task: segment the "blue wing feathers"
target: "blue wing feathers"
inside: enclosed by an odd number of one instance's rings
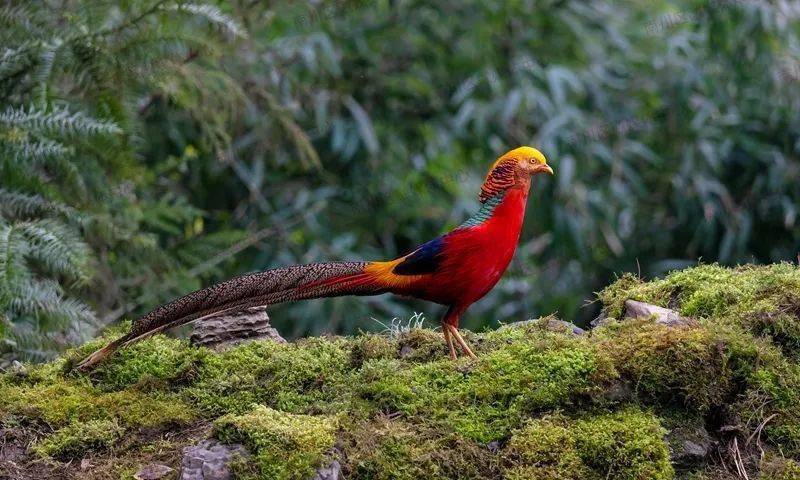
[[[394,267],[393,273],[400,275],[413,275],[428,274],[436,272],[442,260],[445,242],[443,237],[439,237],[420,246],[402,262]]]

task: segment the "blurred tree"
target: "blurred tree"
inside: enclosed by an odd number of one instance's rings
[[[553,312],[580,323],[594,315],[584,304],[619,271],[637,271],[650,276],[702,260],[728,263],[794,260],[800,247],[797,207],[800,202],[800,73],[797,2],[629,1],[615,3],[545,0],[459,2],[387,1],[257,2],[230,0],[212,6],[175,2],[124,2],[79,12],[73,1],[34,15],[9,7],[0,17],[6,26],[37,25],[49,35],[8,35],[6,60],[37,38],[35,59],[48,58],[46,45],[59,45],[55,71],[39,89],[38,59],[23,70],[3,66],[2,94],[15,112],[84,112],[107,129],[91,133],[89,155],[104,181],[92,180],[94,167],[77,171],[98,192],[82,198],[50,175],[31,188],[20,177],[3,183],[5,190],[59,202],[90,215],[90,225],[124,225],[103,236],[51,209],[47,216],[71,226],[88,251],[109,298],[97,298],[98,289],[57,281],[108,319],[139,314],[178,293],[246,271],[316,260],[384,258],[401,254],[461,221],[477,207],[477,188],[495,156],[522,143],[537,145],[557,170],[554,179],[537,179],[522,240],[512,268],[491,295],[468,311],[463,324],[472,328]],[[370,299],[333,299],[277,308],[273,314],[288,335],[380,327],[370,316],[384,320],[424,309],[431,318],[442,312],[428,306],[382,297]],[[5,224],[28,218],[10,211]],[[63,46],[75,36],[84,49]]]

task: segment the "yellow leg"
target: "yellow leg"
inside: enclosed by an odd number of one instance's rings
[[[452,335],[460,345],[465,354],[474,359],[478,358],[472,351],[465,341],[461,336],[456,327],[448,324],[447,327],[449,328]]]
[[[450,332],[448,324],[444,323],[443,322],[442,327],[443,334],[449,349],[450,358],[456,361],[457,355]]]

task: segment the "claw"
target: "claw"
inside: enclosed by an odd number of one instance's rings
[[[450,332],[448,324],[443,324],[442,329],[447,345],[448,345],[450,358],[453,360],[457,360],[457,355]]]
[[[477,357],[460,334],[455,326],[446,323],[445,328],[450,331],[450,335],[447,335],[448,339],[451,334],[458,343],[465,354],[471,358],[477,359]],[[452,344],[452,339],[450,339],[451,353],[451,358],[454,358],[454,352]]]

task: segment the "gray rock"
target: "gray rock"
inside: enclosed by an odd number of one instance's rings
[[[603,311],[594,319],[590,322],[590,327],[592,328],[596,328],[605,325],[609,322],[609,320],[605,312]]]
[[[673,310],[642,302],[633,300],[626,300],[624,318],[631,319],[655,317],[657,323],[663,324],[672,327],[689,325],[694,324],[694,320],[682,316]]]
[[[229,465],[232,460],[237,457],[245,457],[250,455],[242,445],[225,445],[213,440],[205,440],[197,445],[184,448],[183,453],[182,465],[179,480],[231,480]]]
[[[716,441],[710,436],[706,429],[703,426],[687,427],[674,428],[668,435],[668,439],[671,452],[671,460],[673,464],[682,468],[690,468],[703,465],[707,462],[716,445]]]
[[[340,463],[335,459],[328,467],[319,469],[316,473],[312,480],[339,480],[341,473],[341,467]]]
[[[174,470],[166,465],[158,464],[148,464],[137,472],[133,477],[137,480],[159,480],[165,477]]]
[[[414,351],[414,349],[410,346],[406,344],[404,344],[401,348],[398,354],[399,358],[403,359],[408,358],[413,355]]]
[[[255,340],[271,339],[281,343],[287,342],[270,323],[269,317],[264,307],[255,307],[237,313],[199,320],[195,324],[190,339],[193,344],[211,347],[220,350]]]

